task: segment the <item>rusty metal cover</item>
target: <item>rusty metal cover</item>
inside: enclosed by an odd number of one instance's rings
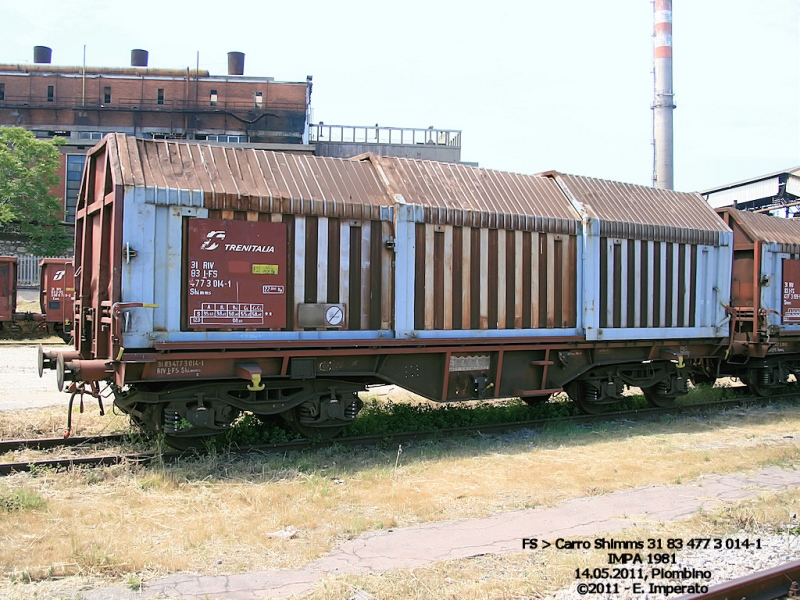
[[[189,219],[187,242],[188,271],[186,279],[186,303],[185,318],[189,329],[249,329],[282,328],[286,326],[287,232],[284,223],[234,221],[210,219]]]
[[[380,207],[393,204],[371,164],[337,159],[276,152],[253,148],[226,147],[200,143],[136,139],[120,134],[113,134],[107,137],[116,184],[150,188],[156,203],[203,206],[209,209],[307,215],[374,220],[380,220]]]
[[[780,245],[781,251],[789,253],[800,253],[800,220],[775,217],[765,214],[739,210],[732,208],[717,209],[720,215],[726,215],[739,225],[752,242],[759,241],[767,243],[776,243]]]
[[[783,324],[796,324],[800,323],[800,260],[796,259],[783,259]]]
[[[372,155],[365,155],[362,159],[375,165],[392,194],[400,194],[407,203],[423,205],[426,223],[498,229],[576,234],[580,217],[564,194],[552,180],[535,175],[526,175],[480,168],[457,164]]]
[[[550,172],[545,175],[555,179],[564,191],[587,216],[600,220],[600,235],[606,237],[696,244],[719,245],[723,234],[730,231],[702,197],[695,193],[684,193],[598,179]]]
[[[382,219],[381,208],[395,205],[399,193],[407,203],[423,205],[426,223],[572,234],[577,234],[579,217],[569,201],[553,181],[534,175],[522,175],[454,164],[366,155],[349,160],[274,152],[251,148],[225,147],[199,143],[134,139],[120,134],[112,134],[107,139],[115,182],[124,186],[148,187],[156,203],[202,206],[216,210],[247,211],[373,220]]]

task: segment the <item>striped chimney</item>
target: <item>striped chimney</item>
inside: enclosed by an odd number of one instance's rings
[[[654,0],[654,101],[652,106],[653,112],[654,160],[653,186],[662,189],[674,189],[673,149],[673,111],[675,107],[673,100],[672,53],[672,0]]]

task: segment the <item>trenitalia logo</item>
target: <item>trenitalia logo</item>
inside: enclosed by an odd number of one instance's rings
[[[221,241],[225,239],[226,235],[226,231],[212,231],[207,234],[206,239],[201,246],[201,250],[213,250],[219,247],[219,243],[215,240],[219,240]]]
[[[236,252],[275,253],[275,246],[271,245],[232,244],[224,244],[225,251]],[[212,251],[220,247],[220,242],[226,238],[226,231],[210,231],[201,246],[202,250]]]
[[[275,247],[271,245],[249,245],[225,244],[225,250],[235,252],[248,252],[271,253],[275,253]]]

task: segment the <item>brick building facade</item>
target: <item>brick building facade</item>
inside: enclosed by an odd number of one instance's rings
[[[228,53],[229,75],[218,76],[194,69],[155,69],[147,67],[147,52],[140,50],[132,51],[132,64],[144,65],[119,68],[59,66],[50,64],[50,49],[38,46],[34,50],[34,64],[16,65],[0,64],[0,126],[17,126],[26,128],[42,138],[63,137],[67,142],[61,149],[63,159],[60,173],[63,183],[54,193],[64,198],[65,220],[72,223],[86,151],[107,133],[118,132],[141,138],[203,140],[221,143],[245,143],[275,149],[314,152],[306,144],[308,135],[307,118],[312,84],[310,76],[304,82],[276,82],[273,78],[244,76],[244,54]]]

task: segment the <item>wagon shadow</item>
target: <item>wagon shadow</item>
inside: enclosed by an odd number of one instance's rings
[[[643,419],[600,422],[593,424],[576,424],[563,420],[555,420],[542,427],[501,434],[483,434],[479,431],[471,435],[433,437],[424,441],[392,442],[367,446],[345,446],[334,443],[310,449],[282,452],[260,452],[241,454],[229,449],[212,450],[208,456],[187,457],[161,467],[187,481],[236,479],[257,483],[270,483],[313,477],[344,479],[390,470],[434,467],[441,460],[454,461],[492,456],[517,457],[544,450],[583,450],[592,446],[616,442],[623,444],[635,438],[651,437],[654,443],[669,446],[663,436],[682,436],[701,432],[710,433],[736,427],[742,419],[767,425],[782,422],[787,411],[800,411],[798,404],[784,402],[765,409],[737,409],[692,415],[664,416]],[[669,452],[665,451],[663,460],[670,460]]]

